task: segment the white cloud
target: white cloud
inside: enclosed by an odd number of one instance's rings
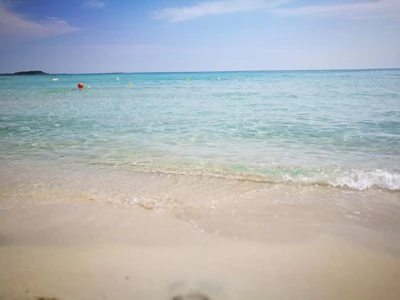
[[[169,7],[153,12],[153,15],[156,19],[165,20],[169,22],[181,22],[209,15],[218,15],[241,12],[262,11],[280,15],[291,16],[337,16],[354,19],[379,18],[393,19],[400,20],[400,0],[366,0],[363,2],[329,5],[301,6],[290,8],[282,8],[283,5],[292,2],[296,2],[296,0],[219,0],[215,1],[207,0],[191,6],[177,7]]]
[[[372,0],[363,2],[345,4],[329,5],[325,5],[307,6],[289,9],[277,9],[273,12],[283,15],[301,15],[305,16],[309,15],[320,16],[338,16],[355,19],[371,19],[382,18],[400,20],[400,0],[380,0],[370,1]]]
[[[80,29],[73,26],[64,20],[54,17],[46,17],[46,19],[40,22],[31,21],[11,11],[10,7],[5,5],[0,2],[0,37],[11,37],[15,39],[27,38],[31,39],[35,39],[64,34],[80,30]]]
[[[84,7],[97,8],[104,8],[105,4],[104,2],[100,1],[87,1],[85,2],[84,2],[82,6]]]
[[[292,1],[290,0],[221,0],[217,1],[205,1],[192,6],[180,7],[172,7],[166,8],[153,12],[153,16],[158,19],[165,20],[172,22],[180,22],[209,15],[219,15],[240,12],[248,12],[258,10],[266,10],[271,9],[280,5]]]

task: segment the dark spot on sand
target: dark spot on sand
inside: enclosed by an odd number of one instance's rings
[[[131,278],[129,276],[125,276],[125,280],[129,280]]]
[[[211,300],[208,296],[200,293],[190,293],[192,294],[181,295],[177,295],[172,297],[171,300]]]
[[[39,300],[60,300],[60,299],[53,297],[37,297],[34,299]]]

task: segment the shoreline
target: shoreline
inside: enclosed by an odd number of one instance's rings
[[[38,299],[38,297],[60,299],[204,299],[366,299],[371,298],[396,299],[400,291],[397,281],[400,275],[400,212],[398,193],[373,191],[361,192],[319,187],[284,186],[198,176],[143,174],[108,168],[103,169],[74,167],[57,170],[43,166],[28,167],[9,164],[1,171],[0,218],[0,299]]]

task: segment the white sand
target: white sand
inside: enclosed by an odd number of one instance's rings
[[[170,176],[138,175],[116,175],[111,172],[86,173],[71,171],[49,175],[17,168],[1,172],[0,223],[0,299],[35,299],[39,298],[76,299],[296,299],[398,299],[400,292],[400,226],[398,194],[373,192],[363,194],[362,200],[353,192],[288,187],[278,188],[263,184],[199,178],[195,179]],[[335,193],[336,203],[315,201],[330,197]],[[111,199],[130,200],[112,203]]]

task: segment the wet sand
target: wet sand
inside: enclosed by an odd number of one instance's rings
[[[9,166],[1,172],[0,223],[0,299],[156,299],[364,299],[397,299],[400,294],[400,229],[399,194],[374,191],[362,193],[314,187],[277,187],[266,184],[207,178],[124,173],[119,171],[78,169],[58,170]]]

